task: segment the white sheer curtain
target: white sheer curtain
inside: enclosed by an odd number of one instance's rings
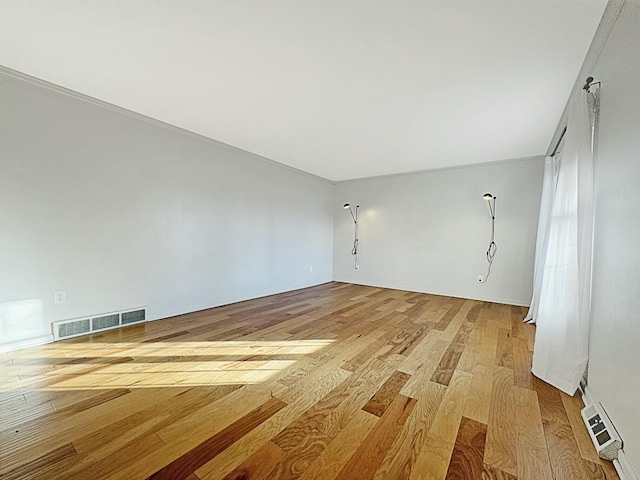
[[[528,317],[537,323],[532,372],[536,376],[571,395],[575,393],[588,361],[588,353],[593,223],[593,190],[592,123],[593,99],[590,93],[583,91],[570,101],[567,129],[561,154],[556,156],[557,172],[554,189],[553,184],[544,186],[546,196],[542,200],[544,206],[551,212],[547,221],[539,226],[539,239],[543,244],[538,246],[534,297]],[[553,175],[546,171],[545,180],[553,182]],[[545,206],[545,201],[552,201],[550,206]],[[550,162],[552,173],[554,162]],[[535,298],[536,289],[540,297]]]
[[[560,153],[553,156],[546,157],[544,168],[543,184],[540,207],[534,266],[534,290],[529,310],[524,321],[530,323],[535,323],[538,313],[541,287],[544,271],[552,210],[556,189],[560,158]]]

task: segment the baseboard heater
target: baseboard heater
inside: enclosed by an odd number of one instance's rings
[[[67,320],[57,321],[52,323],[52,328],[55,341],[94,333],[119,328],[134,324],[146,322],[146,307],[140,307],[140,308],[115,312],[107,313]]]
[[[595,400],[587,386],[581,382],[580,389],[585,407],[581,411],[582,417],[599,457],[612,462],[621,480],[640,480],[624,453],[622,440],[601,404]]]

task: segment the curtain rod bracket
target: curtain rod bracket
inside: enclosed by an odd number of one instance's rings
[[[590,87],[596,85],[598,85],[599,88],[601,84],[601,82],[596,82],[592,81],[595,79],[592,77],[588,77],[585,82],[585,84],[582,88],[586,91],[590,93]]]
[[[597,85],[599,88],[601,85],[601,81],[593,82],[594,78],[590,76],[586,80],[584,85],[582,89],[590,93],[592,93],[590,90],[591,87]],[[551,154],[552,157],[555,156],[563,139],[563,138],[566,133],[567,127],[565,126]]]

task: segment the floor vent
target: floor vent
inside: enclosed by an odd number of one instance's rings
[[[594,404],[584,408],[581,413],[593,443],[599,456],[604,459],[612,461],[618,457],[618,452],[622,447],[622,443],[606,415]]]
[[[98,315],[91,317],[59,321],[52,324],[54,340],[58,340],[75,337],[92,333],[114,329],[123,326],[138,323],[146,322],[146,308],[137,309]]]
[[[625,454],[622,440],[603,407],[601,403],[596,401],[593,397],[588,387],[581,381],[580,389],[585,406],[582,411],[582,416],[590,436],[598,454],[601,458],[612,461],[615,468],[621,480],[638,480],[638,477]]]

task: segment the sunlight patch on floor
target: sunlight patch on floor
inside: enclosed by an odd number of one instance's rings
[[[3,367],[4,373],[16,381],[4,382],[0,391],[6,392],[29,387],[45,391],[56,391],[94,389],[177,387],[211,385],[256,384],[271,379],[303,358],[331,344],[333,340],[313,340],[287,341],[222,341],[135,343],[81,343],[55,344],[19,352],[12,356],[12,363]]]
[[[95,357],[97,353],[103,352],[105,357],[112,358],[127,356],[161,355],[166,356],[197,355],[238,355],[271,354],[281,353],[286,354],[309,354],[332,343],[331,339],[313,339],[289,341],[280,340],[274,341],[195,341],[187,342],[173,341],[142,343],[114,342],[100,342],[56,343],[16,352],[9,356],[15,359],[76,358]],[[114,354],[107,354],[110,350]]]

